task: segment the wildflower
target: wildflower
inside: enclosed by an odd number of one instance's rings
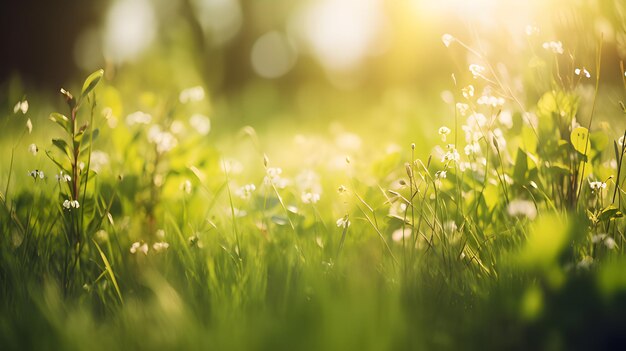
[[[304,203],[309,204],[313,204],[317,203],[320,199],[320,195],[319,193],[305,192],[306,193],[302,193],[301,198],[303,202]]]
[[[126,118],[126,124],[130,126],[132,126],[136,124],[149,124],[152,120],[152,116],[149,114],[145,113],[141,111],[136,111],[136,112],[129,114]]]
[[[26,124],[27,129],[30,135],[32,132],[33,126],[32,122],[30,118],[28,118]]]
[[[438,179],[445,179],[447,176],[447,171],[437,171],[435,174],[435,178]]]
[[[31,154],[36,155],[38,153],[38,149],[37,145],[33,143],[29,145],[28,150]]]
[[[457,102],[456,107],[458,111],[461,116],[465,116],[466,115],[468,110],[469,110],[469,105],[464,103],[458,103]]]
[[[24,101],[20,101],[15,105],[13,110],[16,115],[19,112],[23,113],[21,114],[26,114],[29,108],[29,104],[27,100],[22,100]]]
[[[527,36],[530,36],[538,34],[540,31],[538,27],[533,25],[527,25],[525,28],[525,32]]]
[[[555,54],[563,54],[564,50],[561,42],[559,41],[551,41],[549,42],[544,42],[542,45],[543,48]]]
[[[574,71],[574,72],[577,76],[581,76],[581,75],[586,77],[587,78],[591,78],[590,72],[585,68],[583,66],[582,71],[580,68],[576,68]]]
[[[480,105],[485,105],[495,107],[493,108],[504,105],[505,101],[505,99],[501,97],[499,97],[488,95],[484,95],[479,98],[478,97],[477,103]]]
[[[43,171],[37,170],[36,169],[28,172],[29,176],[33,177],[35,179],[44,179],[45,176]]]
[[[462,94],[464,98],[469,99],[474,96],[474,92],[475,90],[473,86],[474,85],[468,85],[468,86],[462,89]]]
[[[79,208],[80,206],[79,202],[77,200],[73,200],[65,199],[62,205],[65,209]]]
[[[190,102],[194,102],[203,100],[205,96],[205,92],[203,88],[200,86],[196,86],[194,87],[188,88],[181,91],[179,95],[179,101],[184,104]]]
[[[290,182],[286,179],[279,176],[282,174],[282,169],[277,167],[269,167],[266,171],[266,175],[264,179],[264,184],[269,185],[273,185],[277,187],[278,188],[285,188],[288,184]]]
[[[157,242],[153,244],[153,248],[155,252],[159,253],[165,251],[169,248],[169,243],[165,242]]]
[[[149,248],[147,244],[146,243],[134,242],[131,246],[130,250],[131,254],[136,254],[137,252],[141,252],[145,255],[147,255]]]
[[[54,176],[56,177],[57,182],[67,182],[71,181],[71,176],[67,174],[66,174],[62,171],[60,171],[60,173]]]
[[[601,243],[603,243],[607,248],[611,250],[617,247],[617,245],[614,239],[606,234],[597,234],[592,237],[592,243],[596,244]]]
[[[400,228],[396,230],[392,233],[392,240],[395,242],[401,242],[405,239],[407,239],[411,236],[412,232],[411,228],[406,227],[404,228]]]
[[[349,227],[351,223],[350,222],[347,215],[346,216],[339,218],[336,222],[337,227],[341,227],[345,229]]]
[[[469,69],[472,74],[472,75],[474,78],[483,77],[483,73],[485,72],[485,67],[482,66],[477,64],[470,64],[469,67]],[[472,94],[473,96],[473,91]]]
[[[452,149],[452,150],[446,152],[442,158],[441,162],[445,162],[444,163],[451,161],[453,162],[457,162],[460,160],[460,156],[456,149]]]
[[[519,199],[515,199],[510,202],[507,208],[508,214],[512,217],[525,217],[531,220],[535,218],[537,214],[537,210],[533,202],[531,201]]]
[[[90,156],[90,169],[91,169],[97,173],[101,171],[104,166],[108,165],[109,161],[109,157],[107,153],[103,151],[97,150],[93,150]]]
[[[156,145],[157,152],[160,154],[167,152],[174,148],[178,142],[174,135],[166,131],[162,131],[160,126],[156,125],[153,125],[148,132],[148,140],[152,143]]]
[[[451,130],[447,127],[445,126],[441,126],[438,131],[439,135],[441,135],[441,138],[445,143],[447,135],[450,134]]]
[[[601,189],[605,189],[607,185],[605,182],[595,181],[593,182],[589,182],[589,185],[591,189],[593,192],[601,190]]]
[[[253,184],[246,184],[240,188],[235,191],[235,194],[242,199],[246,200],[250,198],[252,194],[256,189],[255,185]]]
[[[450,46],[452,42],[456,40],[456,38],[451,35],[446,33],[447,34],[442,35],[442,41],[446,47],[448,47]]]
[[[193,129],[194,129],[201,135],[206,135],[210,132],[211,126],[210,120],[207,116],[200,114],[195,114],[190,117],[189,123]]]
[[[186,179],[179,185],[179,190],[187,194],[190,194],[192,190],[192,185],[190,180]]]

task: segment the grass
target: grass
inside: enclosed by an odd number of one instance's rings
[[[69,116],[47,110],[51,120],[35,119],[34,126],[46,133],[30,134],[37,105],[5,116],[0,202],[0,342],[2,349],[247,349],[374,350],[389,349],[603,349],[623,344],[626,302],[623,167],[626,144],[595,113],[601,79],[601,43],[598,47],[591,80],[562,67],[566,63],[578,68],[574,60],[561,54],[556,43],[537,54],[544,64],[531,67],[532,74],[551,77],[549,90],[529,92],[542,85],[524,87],[534,99],[514,90],[503,74],[477,49],[451,36],[447,43],[474,54],[479,63],[456,77],[449,125],[424,143],[378,148],[348,131],[336,131],[334,137],[299,134],[289,143],[288,132],[258,134],[251,125],[240,130],[234,145],[208,137],[208,117],[185,118],[207,101],[175,101],[144,94],[140,99],[145,112],[120,115],[132,108],[101,69],[88,77],[77,95],[61,90]],[[589,100],[581,91],[586,85],[595,89]],[[35,141],[37,153],[27,144]]]

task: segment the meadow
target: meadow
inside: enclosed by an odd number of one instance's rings
[[[332,87],[314,67],[279,87],[266,82],[289,78],[278,56],[250,61],[259,78],[233,94],[200,77],[206,73],[194,60],[200,49],[178,51],[163,43],[154,44],[135,63],[107,62],[87,70],[58,90],[26,83],[15,75],[0,84],[0,350],[260,350],[617,349],[626,343],[625,173],[626,137],[626,68],[621,60],[626,9],[620,2],[583,1],[564,10],[557,25],[553,17],[516,27],[515,37],[472,24],[424,33],[425,47],[438,55],[426,63],[439,70],[417,82],[412,76],[393,88],[361,85],[346,74],[327,73]],[[240,63],[223,61],[215,69],[227,71]],[[404,61],[390,59],[389,70]],[[218,55],[205,47],[203,55]]]

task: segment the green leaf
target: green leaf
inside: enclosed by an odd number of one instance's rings
[[[586,127],[578,127],[573,129],[570,136],[570,140],[575,150],[582,155],[586,155],[587,152],[591,149],[591,145],[589,139],[589,133]]]
[[[619,218],[623,217],[623,213],[616,207],[611,205],[604,209],[602,211],[598,217],[598,220],[603,221],[605,221],[614,218]]]
[[[525,152],[520,148],[518,148],[515,164],[513,172],[513,179],[517,182],[521,183],[524,182],[527,170],[528,170],[528,158]]]
[[[72,124],[70,120],[65,116],[59,113],[54,112],[56,113],[51,113],[49,117],[50,120],[56,123],[60,126],[69,134],[71,134],[71,128]]]
[[[85,97],[86,96],[96,87],[98,83],[101,79],[104,73],[104,69],[100,69],[88,76],[83,85],[82,90],[81,97]]]
[[[52,143],[64,153],[70,160],[72,159],[72,155],[71,150],[69,146],[65,140],[61,139],[52,139]]]
[[[123,303],[123,300],[120,289],[113,271],[111,266],[107,258],[102,250],[95,240],[92,239],[92,240],[96,247],[105,265],[105,269],[107,273],[108,273],[112,283],[113,283],[115,290],[121,303]]]

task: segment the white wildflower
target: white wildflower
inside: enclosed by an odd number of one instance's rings
[[[130,126],[132,126],[136,124],[149,124],[152,120],[152,116],[149,114],[145,113],[141,111],[136,111],[136,112],[129,114],[126,118],[126,124]]]
[[[505,101],[505,99],[501,97],[499,97],[488,95],[484,95],[479,98],[478,97],[477,103],[480,105],[492,106],[493,108],[504,105]]]
[[[71,181],[71,176],[67,174],[66,174],[62,171],[60,171],[60,173],[56,175],[55,176],[57,182],[67,182]]]
[[[301,196],[303,203],[308,204],[313,204],[317,203],[320,199],[320,195],[319,193],[309,192],[303,192]]]
[[[542,45],[543,48],[555,54],[563,54],[564,52],[563,46],[561,42],[559,41],[552,41],[548,42],[544,42]]]
[[[462,94],[465,99],[469,99],[474,96],[475,89],[474,89],[473,85],[468,85],[468,86],[462,89]]]
[[[184,104],[190,102],[194,102],[203,100],[205,96],[205,92],[202,86],[196,86],[192,87],[182,90],[179,95],[179,101]]]
[[[64,200],[63,204],[62,204],[65,209],[79,208],[80,206],[79,202],[76,200],[71,200],[68,199]]]
[[[207,116],[200,114],[195,114],[190,117],[190,118],[189,122],[190,126],[194,129],[201,135],[207,135],[210,131],[211,127],[211,123],[209,118]]]
[[[156,145],[157,152],[160,154],[167,152],[174,148],[178,142],[174,135],[171,133],[166,131],[162,131],[161,126],[155,125],[149,129],[148,134],[148,141]]]
[[[442,41],[446,47],[448,47],[450,46],[452,42],[456,40],[452,35],[445,33],[447,34],[442,35]]]
[[[520,199],[515,199],[510,202],[507,208],[508,214],[513,217],[525,217],[531,220],[535,218],[537,214],[537,210],[533,202],[531,201]]]
[[[30,118],[28,118],[26,124],[27,129],[30,135],[32,132],[33,126],[32,122]]]
[[[109,164],[109,156],[106,152],[98,150],[95,150],[91,152],[90,168],[97,173],[99,173],[103,168],[104,167]]]
[[[411,228],[405,227],[404,228],[400,228],[396,230],[392,233],[392,240],[395,242],[402,242],[407,239],[409,239],[412,233],[412,232]]]
[[[608,185],[604,182],[598,181],[592,181],[594,182],[589,182],[589,185],[591,189],[593,192],[601,190],[606,188],[607,186]]]
[[[438,133],[441,137],[442,141],[446,142],[447,135],[449,135],[451,131],[448,127],[444,126],[443,126],[439,128]]]
[[[484,77],[485,67],[477,64],[470,64],[469,66],[469,70],[474,78]]]
[[[36,169],[31,171],[30,170],[27,174],[35,179],[44,179],[45,176],[43,171],[41,171]]]
[[[130,250],[131,254],[136,254],[137,252],[141,252],[145,255],[147,255],[149,248],[147,244],[145,243],[136,242],[132,244]]]
[[[28,150],[31,154],[35,155],[37,154],[39,150],[36,144],[35,145],[34,143],[29,145]]]
[[[29,108],[29,104],[27,100],[22,100],[24,101],[19,101],[14,107],[13,111],[16,115],[19,112],[23,113],[21,114],[26,114]]]
[[[469,105],[464,103],[458,103],[457,102],[456,107],[458,111],[461,116],[465,116],[467,113],[469,109]]]
[[[452,150],[446,152],[443,156],[441,160],[441,162],[442,162],[446,163],[451,161],[453,162],[457,162],[460,160],[460,156],[457,150],[456,149],[452,149]]]
[[[336,222],[337,227],[339,227],[344,228],[344,229],[349,227],[351,223],[350,222],[347,215],[346,216],[339,218]]]
[[[188,179],[187,179],[181,183],[179,187],[179,189],[183,192],[187,194],[190,194],[192,190],[192,184],[190,180]]]
[[[155,242],[152,247],[156,253],[159,253],[165,251],[169,248],[169,243],[165,242]]]
[[[244,200],[249,199],[252,195],[252,194],[256,189],[255,185],[253,184],[246,184],[235,191],[235,194],[239,197]]]
[[[585,68],[583,66],[582,70],[581,68],[576,68],[574,71],[574,72],[577,76],[581,76],[581,75],[587,78],[591,78],[590,72]]]

